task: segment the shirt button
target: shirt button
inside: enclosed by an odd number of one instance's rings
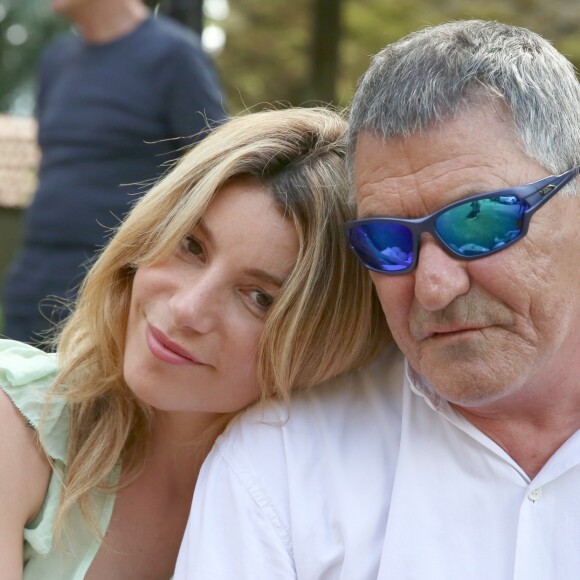
[[[535,489],[530,491],[527,496],[528,498],[531,502],[535,502],[539,500],[541,498],[542,494],[542,488],[537,488]]]

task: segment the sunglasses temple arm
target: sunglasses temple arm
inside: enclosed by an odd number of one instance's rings
[[[535,212],[554,196],[558,192],[580,173],[580,165],[571,172],[563,175],[558,182],[549,184],[525,198],[530,207],[527,212]]]

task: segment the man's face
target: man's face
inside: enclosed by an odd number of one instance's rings
[[[414,369],[427,379],[440,396],[461,406],[495,410],[512,404],[520,409],[543,392],[549,401],[550,385],[562,383],[580,374],[580,226],[580,198],[567,198],[559,193],[533,216],[527,236],[506,250],[478,260],[464,261],[449,256],[429,234],[423,235],[417,268],[406,275],[371,274],[394,338]],[[382,140],[367,134],[359,136],[356,151],[356,184],[360,217],[381,216],[412,218],[425,216],[450,203],[470,195],[521,185],[548,176],[549,172],[524,154],[515,137],[510,123],[503,121],[488,107],[482,107],[420,135]]]

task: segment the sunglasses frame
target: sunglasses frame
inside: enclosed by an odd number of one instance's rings
[[[349,246],[366,269],[387,275],[397,275],[406,274],[414,270],[417,265],[422,233],[429,233],[434,237],[445,252],[453,257],[465,260],[481,259],[503,250],[521,240],[527,234],[530,221],[534,213],[575,177],[580,173],[580,165],[558,175],[552,175],[534,182],[506,189],[492,191],[463,198],[443,207],[430,215],[420,218],[412,219],[381,217],[373,217],[351,220],[343,223]],[[492,198],[513,196],[528,204],[528,208],[524,210],[520,235],[498,247],[480,255],[464,255],[457,252],[447,245],[438,233],[435,227],[436,220],[449,210],[461,205],[475,201]],[[349,232],[360,225],[383,223],[403,225],[410,230],[413,242],[413,260],[408,267],[392,271],[385,271],[366,264],[360,256],[351,241]]]

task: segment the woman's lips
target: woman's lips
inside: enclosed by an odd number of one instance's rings
[[[154,356],[169,364],[178,365],[203,365],[204,363],[196,359],[187,351],[184,348],[170,340],[166,335],[156,328],[149,325],[147,329],[146,338],[148,346]]]

